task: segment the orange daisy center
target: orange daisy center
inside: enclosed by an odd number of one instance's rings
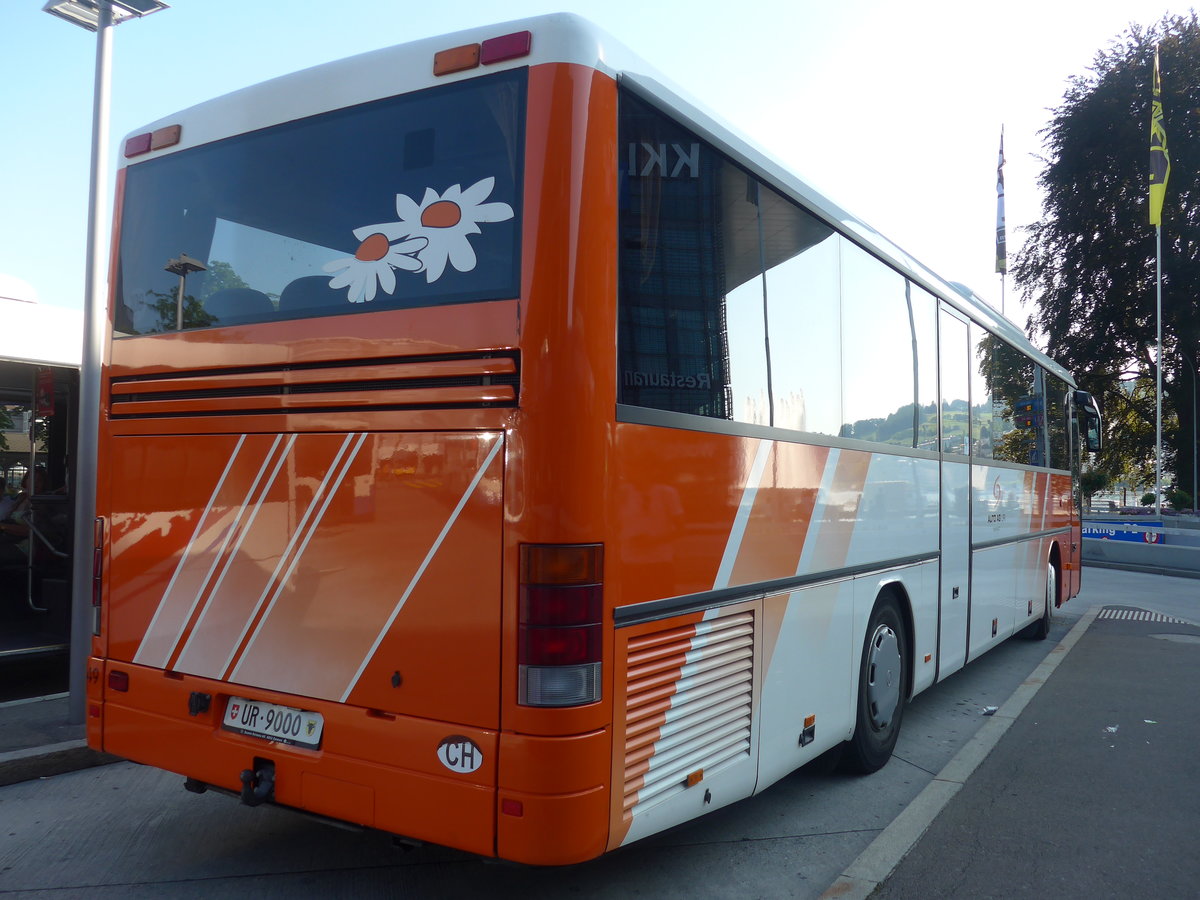
[[[422,225],[426,227],[448,228],[456,225],[462,220],[462,211],[456,203],[444,200],[433,203],[422,212],[420,220]]]
[[[388,254],[389,242],[385,235],[376,233],[361,242],[354,255],[357,260],[364,261],[376,261],[382,259]]]

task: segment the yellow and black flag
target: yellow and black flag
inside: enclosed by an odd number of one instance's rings
[[[1161,96],[1161,85],[1158,50],[1156,47],[1154,62],[1152,112],[1150,134],[1149,203],[1149,223],[1160,227],[1162,210],[1167,182],[1170,174],[1170,159],[1167,147],[1167,138],[1163,122],[1163,106]]]

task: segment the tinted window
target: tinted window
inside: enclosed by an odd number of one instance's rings
[[[846,326],[843,330],[842,357],[843,419],[842,436],[908,447],[914,446],[917,424],[915,420],[915,356],[905,278],[850,242],[844,242],[842,256],[842,314]]]
[[[993,389],[991,373],[992,350],[996,340],[991,334],[973,322],[970,326],[972,348],[971,365],[971,434],[970,451],[972,456],[983,459],[993,459],[994,431],[993,427],[994,407]]]
[[[968,331],[966,323],[943,311],[940,316],[939,342],[942,428],[942,448],[944,452],[965,455],[968,451],[970,428]]]
[[[190,328],[384,308],[421,306],[513,297],[518,291],[521,176],[526,72],[515,70],[287,123],[128,167],[122,219],[116,327],[123,333],[145,333]]]
[[[1046,372],[1044,376],[1046,387],[1046,425],[1049,450],[1049,464],[1051,468],[1066,470],[1070,468],[1070,457],[1068,441],[1067,412],[1066,394],[1068,389],[1066,382]]]
[[[686,129],[628,93],[622,93],[620,129],[620,310],[619,321],[620,401],[627,404],[726,419],[768,423],[769,412],[756,181]]]
[[[842,240],[832,229],[775,192],[763,188],[761,205],[763,225],[770,342],[775,424],[781,427],[828,435],[838,435],[842,422],[840,378],[841,374],[840,251]]]
[[[917,352],[917,396],[918,406],[916,446],[921,449],[934,452],[938,450],[938,379],[937,327],[936,323],[937,305],[934,296],[911,284],[907,301],[911,312]]]

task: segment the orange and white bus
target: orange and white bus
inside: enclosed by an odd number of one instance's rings
[[[680,96],[617,43],[576,17],[558,14],[414,42],[281,77],[165,118],[127,138],[120,173],[98,487],[95,641],[89,676],[89,740],[94,747],[182,774],[190,790],[220,790],[467,851],[538,865],[580,862],[753,794],[825,751],[842,745],[848,767],[869,772],[888,761],[908,699],[1023,628],[1045,635],[1054,608],[1079,590],[1079,513],[1073,487],[1085,428],[1099,435],[1093,403],[1007,320],[926,270]]]

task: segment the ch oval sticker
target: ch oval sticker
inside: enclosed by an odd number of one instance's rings
[[[470,773],[479,769],[483,762],[483,756],[479,747],[470,739],[461,735],[453,735],[445,738],[439,744],[437,755],[442,764],[452,771],[460,773]]]

